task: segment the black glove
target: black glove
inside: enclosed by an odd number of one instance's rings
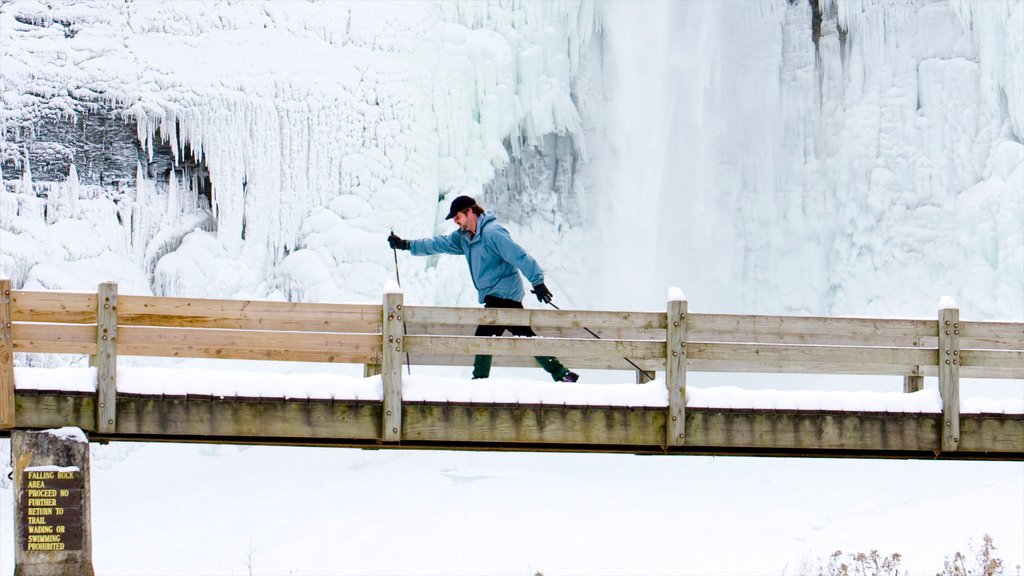
[[[540,302],[543,303],[550,304],[552,300],[553,296],[543,282],[535,286],[531,292],[535,294]]]
[[[400,238],[392,232],[391,233],[388,238],[388,242],[391,248],[395,249],[410,250],[410,241]]]

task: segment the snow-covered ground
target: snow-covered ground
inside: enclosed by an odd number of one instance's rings
[[[390,229],[407,238],[447,232],[446,205],[458,193],[476,195],[544,267],[548,284],[563,309],[663,310],[666,287],[683,287],[692,311],[933,317],[940,296],[954,296],[965,320],[1024,320],[1024,7],[1020,0],[755,2],[129,2],[16,0],[0,3],[0,161],[0,273],[26,289],[94,290],[99,281],[116,280],[122,293],[339,302],[380,300],[380,288],[398,272],[384,239]],[[834,550],[900,552],[912,574],[934,574],[945,557],[991,533],[1011,572],[1024,561],[1024,463],[768,459],[427,452],[116,443],[92,448],[94,555],[98,574],[533,574],[789,574]],[[73,120],[76,103],[93,95],[121,111],[148,153],[163,141],[181,155],[185,144],[210,174],[212,206],[204,204],[188,169],[154,180],[144,160],[136,184],[111,192],[74,168],[54,182],[34,179],[21,133],[40,114]],[[907,396],[893,379],[693,374],[689,401],[935,411],[935,382]],[[195,385],[272,394],[380,393],[376,381],[357,378],[361,368],[124,360],[122,386],[173,391],[182,381],[164,371],[187,369]],[[496,369],[487,386],[469,387],[468,370],[417,369],[406,392],[464,397],[582,398],[584,402],[664,403],[659,385],[625,386],[630,374],[585,371],[580,384],[555,388],[540,370]],[[462,260],[398,255],[406,302],[429,305],[477,305]],[[1021,412],[1024,382],[964,382],[964,409]],[[64,385],[94,386],[83,363],[20,358],[18,387],[51,386],[39,366],[65,366]],[[0,574],[13,571],[11,489],[0,488]],[[495,190],[492,178],[517,160],[516,190]],[[544,148],[553,134],[570,142],[559,155]]]
[[[1024,463],[552,454],[114,443],[91,446],[95,568],[102,574],[531,574],[625,574],[762,575],[805,574],[835,550],[899,552],[911,574],[935,574],[945,557],[979,544],[983,534],[992,534],[1011,571],[1023,554]],[[750,376],[735,388],[736,376],[694,373],[688,391],[689,405],[930,412],[942,410],[934,382],[916,394],[899,393],[899,379],[792,378],[781,375]],[[323,373],[310,364],[280,375],[281,366],[256,372],[253,363],[235,369],[121,367],[119,385],[123,391],[314,397],[330,395],[380,399],[380,379]],[[623,383],[557,385],[540,380],[541,370],[501,369],[484,385],[468,380],[468,375],[434,376],[417,374],[403,376],[405,398],[598,404],[665,405],[665,390],[660,379],[645,385]],[[963,411],[1024,413],[1024,401],[1015,397],[1018,384],[965,381]],[[19,387],[95,390],[94,368],[15,368]],[[0,534],[5,574],[12,570],[12,490],[0,489]],[[781,384],[796,387],[788,391],[756,387]]]
[[[97,574],[521,574],[620,574],[767,575],[796,574],[801,562],[831,554],[835,549],[899,551],[912,574],[930,575],[941,569],[941,559],[993,533],[1012,573],[1020,548],[1018,535],[1024,473],[1019,465],[981,462],[945,462],[666,457],[620,455],[378,451],[307,448],[113,444],[92,449],[94,555]],[[0,505],[10,510],[10,489],[0,492]]]

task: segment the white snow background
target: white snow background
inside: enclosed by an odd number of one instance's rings
[[[141,180],[116,202],[72,171],[59,183],[0,176],[0,274],[25,289],[94,291],[100,281],[117,280],[121,294],[375,302],[395,272],[386,232],[417,238],[451,230],[442,217],[455,194],[476,194],[541,264],[560,308],[663,311],[668,286],[685,288],[693,312],[934,317],[941,297],[954,296],[964,319],[1024,321],[1024,3],[1014,0],[884,2],[823,0],[821,34],[815,39],[809,2],[500,3],[496,2],[14,2],[0,3],[0,89],[4,130],[42,109],[73,117],[70,100],[96,94],[122,109],[144,143],[167,139],[203,155],[214,189],[213,207],[203,207],[185,180]],[[912,574],[933,574],[945,557],[990,533],[1010,569],[1024,562],[1024,463],[394,451],[115,443],[91,446],[95,568],[100,574],[676,574],[790,574],[835,550],[900,552]],[[125,359],[118,378],[124,391],[197,389],[225,395],[380,397],[379,379],[360,379],[361,367]],[[690,405],[938,412],[935,381],[918,394],[901,394],[899,378],[690,374]],[[660,406],[665,404],[663,384],[631,385],[632,372],[583,371],[578,385],[551,384],[541,370],[496,369],[487,383],[469,383],[469,370],[414,367],[405,396]],[[408,304],[476,306],[476,297],[461,258],[415,258],[401,252],[398,263]],[[518,158],[551,161],[551,142],[560,138],[575,163],[571,184],[537,185],[506,199],[488,183]],[[95,389],[95,375],[79,359],[19,357],[18,387]],[[964,381],[964,411],[1024,412],[1024,382]],[[0,490],[0,573],[13,572],[12,496],[9,484]],[[550,167],[523,164],[528,175],[545,176]]]

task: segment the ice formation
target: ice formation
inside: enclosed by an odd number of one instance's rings
[[[493,208],[544,267],[563,305],[612,309],[664,307],[664,286],[685,285],[693,307],[716,311],[933,315],[937,296],[954,294],[969,318],[1024,318],[1024,4],[1017,0],[888,3],[856,0],[743,3],[512,3],[508,2],[320,3],[81,2],[54,6],[21,0],[0,5],[5,173],[0,199],[0,273],[27,287],[91,290],[99,280],[119,279],[123,291],[196,296],[282,298],[323,301],[380,299],[380,287],[397,272],[383,238],[391,227],[407,238],[445,232],[444,209],[456,193],[482,194],[500,169],[530,170],[569,157],[579,164],[559,177],[572,179],[580,207],[558,221],[545,214],[564,209],[546,186],[499,201]],[[42,116],[56,122],[81,122],[83,102],[104,102],[130,122],[143,150],[134,182],[98,184],[83,175],[80,156],[60,178],[36,178],[22,133]],[[458,259],[413,259],[399,257],[407,299],[420,303],[472,305],[472,293]],[[545,148],[554,134],[571,148],[555,157]],[[164,161],[181,167],[155,178],[150,173]],[[174,159],[158,157],[162,145]]]
[[[226,6],[189,2],[154,4],[85,2],[65,7],[20,1],[3,5],[4,45],[20,47],[4,56],[6,124],[15,124],[37,108],[57,109],[64,118],[76,115],[73,99],[93,95],[122,106],[125,117],[136,122],[139,141],[151,161],[154,143],[166,142],[175,156],[189,154],[209,170],[216,240],[226,258],[248,259],[260,276],[273,276],[289,252],[312,249],[333,280],[330,287],[296,286],[296,296],[310,298],[366,296],[386,272],[371,254],[383,221],[412,222],[423,233],[434,231],[433,207],[439,193],[453,190],[478,191],[510,157],[502,143],[509,142],[513,154],[551,132],[580,132],[580,121],[568,86],[596,26],[597,10],[591,2],[549,4],[413,3],[400,6],[359,3],[248,3]],[[132,208],[128,257],[152,276],[151,285],[158,293],[209,293],[212,286],[231,294],[261,292],[256,286],[190,276],[188,261],[205,256],[194,252],[179,260],[168,254],[197,219],[187,213],[197,205],[174,193],[181,188],[173,173],[159,191],[139,177]],[[349,290],[350,265],[375,265],[377,278]],[[322,246],[315,222],[351,230]],[[372,212],[378,225],[367,227],[349,220]],[[46,259],[46,255],[18,255],[29,266]],[[22,191],[30,190],[31,175],[26,164]]]
[[[1024,28],[1011,26],[1024,12],[1021,2],[899,3],[835,2],[770,4],[760,12],[743,3],[686,3],[658,5],[663,12],[631,17],[627,9],[605,16],[606,49],[614,55],[617,98],[609,103],[608,132],[635,136],[631,146],[610,137],[607,149],[593,153],[615,188],[631,194],[602,194],[610,206],[603,229],[611,233],[622,264],[610,299],[629,292],[636,279],[675,264],[665,282],[685,285],[693,307],[713,300],[737,312],[929,314],[939,294],[954,293],[971,316],[1019,318],[1024,314],[1024,187],[1019,106],[1024,62],[1018,49]],[[662,289],[656,284],[644,289],[653,303]],[[646,57],[646,68],[629,65]]]

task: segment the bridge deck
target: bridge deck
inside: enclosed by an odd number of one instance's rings
[[[219,442],[500,450],[605,451],[676,454],[709,453],[764,455],[1024,459],[1024,414],[978,414],[976,408],[961,410],[960,378],[1024,379],[1024,323],[962,321],[955,307],[942,307],[934,319],[840,318],[689,313],[687,302],[671,295],[663,312],[479,309],[405,306],[402,293],[385,291],[380,304],[323,304],[118,296],[116,284],[102,283],[95,294],[12,291],[9,280],[0,279],[0,430],[77,426],[96,439]],[[479,398],[441,403],[412,393],[413,377],[403,386],[404,364],[446,366],[471,364],[475,355],[494,355],[496,365],[535,365],[534,356],[556,355],[575,369],[637,369],[640,382],[657,370],[664,376],[656,381],[665,404],[644,407],[584,405],[592,398],[530,404],[482,403]],[[373,400],[322,400],[178,395],[158,386],[133,388],[118,366],[118,356],[137,356],[362,364],[366,375],[380,374],[380,391]],[[811,404],[816,410],[709,408],[698,400],[698,389],[687,390],[687,372],[717,372],[901,376],[904,392],[921,391],[925,376],[937,376],[935,407],[911,413],[904,404],[884,412],[838,410],[833,404]],[[95,392],[45,392],[15,385],[14,354],[88,354],[95,369]],[[472,337],[478,325],[535,326],[541,338]]]
[[[200,396],[119,394],[117,398],[117,427],[112,433],[91,433],[92,440],[114,440],[398,448],[515,451],[590,451],[659,454],[779,455],[813,457],[871,457],[1024,460],[1024,414],[963,414],[960,419],[961,431],[958,451],[941,451],[941,413],[911,413],[688,408],[685,415],[686,445],[665,447],[666,410],[655,407],[576,406],[418,402],[403,402],[401,442],[380,441],[383,407],[379,401],[296,400]],[[74,426],[87,430],[96,430],[96,394],[19,390],[16,395],[18,425],[29,429]]]

